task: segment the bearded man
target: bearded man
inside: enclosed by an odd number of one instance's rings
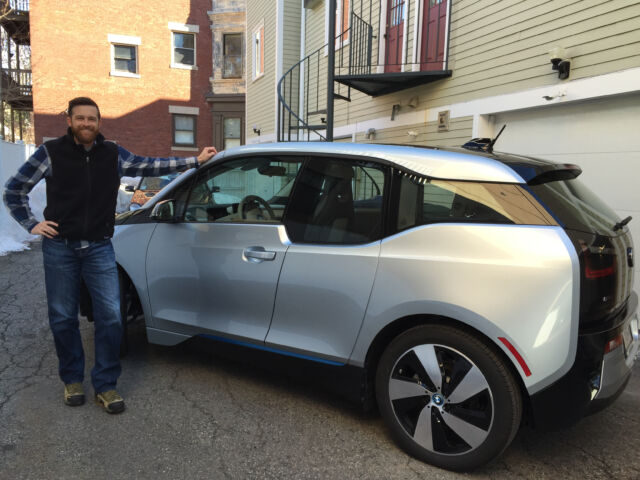
[[[212,147],[205,147],[198,157],[180,158],[152,158],[135,155],[113,142],[106,141],[100,131],[101,119],[98,105],[91,98],[79,97],[69,101],[67,112],[68,134],[42,144],[5,185],[4,201],[13,217],[29,232],[43,237],[42,247],[49,320],[59,361],[59,375],[64,384],[64,401],[67,406],[84,405],[84,355],[78,321],[78,301],[81,279],[85,282],[92,299],[95,330],[95,364],[90,374],[96,400],[108,413],[121,413],[125,407],[124,401],[115,388],[121,372],[119,357],[122,330],[118,276],[114,253],[110,239],[113,235],[117,195],[121,176],[158,176],[195,167],[211,158],[217,151]],[[45,220],[39,223],[32,214],[28,201],[28,194],[43,177],[46,181],[47,204],[44,213]]]

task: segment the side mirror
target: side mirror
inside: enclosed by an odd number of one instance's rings
[[[133,185],[129,185],[125,186],[125,191],[128,192],[135,192],[136,189],[135,188]]]
[[[165,200],[158,203],[154,206],[151,212],[150,217],[152,219],[159,222],[171,222],[175,221],[175,204],[173,199]]]

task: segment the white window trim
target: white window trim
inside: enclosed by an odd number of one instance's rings
[[[198,70],[197,61],[197,35],[199,32],[199,26],[191,24],[183,24],[175,22],[168,22],[168,28],[170,31],[170,68],[189,70]],[[174,48],[173,33],[186,33],[193,34],[194,38],[194,65],[183,64],[175,62],[174,57],[175,52]]]
[[[172,146],[171,149],[171,151],[183,151],[196,152],[200,151],[200,149],[193,147],[184,147]]]
[[[256,74],[256,70],[259,64],[259,50],[256,46],[256,35],[259,35],[261,29],[264,31],[264,20],[262,20],[254,29],[251,36],[252,52],[252,81],[255,81],[263,77],[265,73],[264,68],[260,73]],[[262,46],[263,56],[266,51],[264,47],[265,38],[263,33],[262,43],[264,44]],[[266,61],[262,61],[266,64]]]
[[[188,115],[199,115],[199,107],[193,107],[183,106],[171,105],[167,108],[169,108],[169,113],[175,114]]]
[[[168,26],[169,30],[176,32],[189,33],[199,33],[199,25],[188,24],[184,24],[175,22],[168,22]]]
[[[139,46],[142,44],[141,37],[116,34],[108,34],[108,41],[110,45],[110,60],[111,64],[110,69],[110,76],[134,78],[141,78],[139,73],[134,73],[115,70],[115,52],[114,45],[118,45],[131,46],[135,48],[136,62],[136,72],[140,72],[139,65]]]
[[[329,3],[328,0],[325,4],[325,26],[324,37],[326,45],[324,49],[324,56],[328,56],[328,47],[329,41],[328,37],[329,23]],[[342,6],[343,8],[342,0],[336,0],[337,13],[336,24],[336,37],[337,35],[338,26],[342,27],[342,20],[344,12],[342,12]],[[339,42],[335,41],[335,49],[336,51],[350,44],[351,32],[348,38]],[[351,18],[349,15],[349,22],[347,28],[349,29],[351,26]],[[351,6],[351,2],[355,0],[349,0],[349,7]]]

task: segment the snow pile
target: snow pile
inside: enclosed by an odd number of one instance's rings
[[[9,213],[3,202],[0,205],[0,255],[5,255],[9,252],[29,249],[28,243],[39,238],[37,235],[31,235],[17,223]],[[33,213],[38,221],[44,220],[43,211],[46,204],[46,195],[45,182],[43,181],[36,185],[29,195],[29,203]]]

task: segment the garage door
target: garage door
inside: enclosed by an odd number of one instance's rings
[[[629,215],[634,217],[629,226],[634,237],[636,251],[640,246],[640,94],[617,96],[571,104],[567,103],[523,111],[496,114],[494,123],[496,132],[506,123],[507,127],[497,142],[494,150],[529,155],[564,163],[575,163],[583,169],[581,180],[609,204],[623,218]],[[635,291],[640,292],[639,261],[635,264]]]

